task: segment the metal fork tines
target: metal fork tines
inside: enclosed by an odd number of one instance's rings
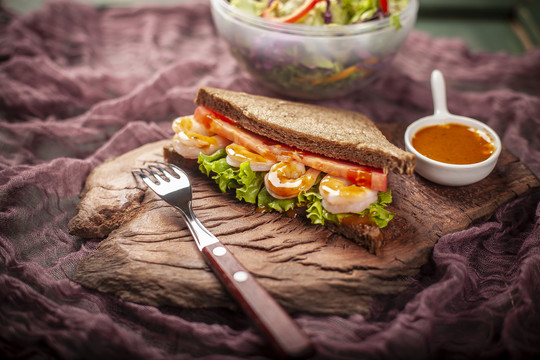
[[[218,240],[203,226],[195,215],[192,208],[192,191],[190,181],[186,173],[175,165],[167,164],[153,164],[144,169],[140,169],[138,174],[149,187],[164,200],[179,211],[183,216],[200,250],[206,246],[216,243]]]
[[[150,166],[135,173],[157,194],[181,213],[205,260],[231,295],[268,339],[281,356],[288,358],[305,358],[315,353],[309,339],[283,309],[259,283],[239,262],[229,250],[212,234],[202,225],[195,215],[192,208],[192,193],[190,180],[185,172],[174,165],[158,163]]]

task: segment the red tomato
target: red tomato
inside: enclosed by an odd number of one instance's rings
[[[282,17],[274,17],[271,13],[277,5],[279,3],[274,2],[263,11],[261,15],[264,18],[279,22],[288,23],[293,23],[299,20],[303,17],[319,2],[324,0],[305,0],[303,4],[290,14]]]
[[[194,115],[194,119],[204,125],[208,130],[221,136],[235,143],[243,146],[254,152],[255,152],[270,160],[278,160],[268,146],[278,144],[271,140],[253,133],[247,130],[238,127],[234,125],[235,122],[231,120],[223,121],[223,115],[216,116],[215,112],[207,108],[199,106],[195,111]]]
[[[280,144],[272,140],[233,125],[234,121],[230,120],[225,121],[223,115],[220,115],[209,109],[199,106],[195,111],[194,116],[195,120],[201,123],[210,131],[224,137],[233,142],[241,145],[271,160],[285,161],[291,159],[302,163],[307,166],[334,176],[347,179],[357,185],[365,186],[377,191],[385,191],[387,188],[387,175],[380,169],[356,164],[348,161],[333,159],[305,151],[293,148],[284,144]]]

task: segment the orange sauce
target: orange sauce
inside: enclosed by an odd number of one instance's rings
[[[266,158],[256,153],[250,151],[243,146],[234,143],[227,146],[226,149],[227,154],[236,158],[242,161],[248,161],[259,162],[263,163],[268,161]]]
[[[417,151],[431,159],[441,162],[453,164],[471,164],[483,161],[490,157],[494,153],[495,148],[490,137],[485,133],[475,128],[455,123],[430,126],[421,129],[412,137],[412,145]]]
[[[300,215],[299,214],[301,210],[300,208],[296,207],[288,210],[283,213],[281,213],[290,218],[295,218]],[[256,213],[266,213],[275,211],[275,210],[268,206],[263,205],[259,205],[255,210]]]
[[[346,186],[341,179],[330,176],[327,176],[322,179],[320,183],[320,187],[321,193],[339,193],[340,197],[347,198],[351,199],[359,196],[367,192],[367,188],[362,186],[357,186],[353,184],[352,185]]]
[[[191,117],[186,116],[175,119],[172,126],[176,134],[182,133],[189,139],[197,140],[202,148],[207,148],[213,145],[218,145],[218,140],[211,136],[206,136],[198,133],[191,130],[193,126]]]
[[[304,191],[310,188],[315,182],[318,175],[317,171],[309,170],[303,173],[299,172],[297,166],[289,162],[281,162],[274,165],[268,174],[265,180],[266,185],[269,190],[278,195],[287,198],[295,197],[300,191]]]
[[[343,218],[341,223],[346,226],[348,226],[369,225],[373,223],[369,216],[351,215],[344,218]]]

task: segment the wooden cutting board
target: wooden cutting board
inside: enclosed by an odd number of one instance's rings
[[[238,202],[233,195],[221,193],[213,181],[194,170],[187,169],[193,180],[194,211],[206,227],[219,238],[258,279],[261,283],[288,311],[342,315],[367,312],[373,295],[398,293],[409,285],[408,277],[416,275],[428,259],[435,243],[443,235],[468,228],[472,223],[488,219],[499,206],[518,196],[540,188],[540,180],[523,164],[504,148],[494,172],[480,182],[466,187],[442,187],[416,176],[389,175],[389,184],[394,200],[389,209],[397,215],[383,231],[386,243],[379,255],[374,255],[354,243],[319,226],[309,224],[306,220],[272,213],[256,213],[253,205]],[[79,263],[74,280],[87,287],[116,295],[129,301],[156,306],[175,306],[191,308],[235,307],[199,253],[180,215],[132,175],[131,171],[153,161],[162,160],[162,147],[169,141],[165,140],[143,146],[99,166],[88,177],[76,215],[69,224],[70,233],[87,238],[103,238],[95,252]],[[404,125],[383,124],[378,126],[391,142],[403,148]]]

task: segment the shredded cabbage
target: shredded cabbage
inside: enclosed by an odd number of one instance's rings
[[[297,23],[316,26],[333,24],[336,25],[344,25],[364,22],[381,18],[387,15],[382,11],[379,0],[327,0],[325,1],[320,1],[304,16]],[[277,2],[277,8],[273,10],[274,16],[279,17],[289,15],[302,6],[305,0],[229,0],[230,4],[246,12],[256,16],[261,16],[265,8],[272,2]],[[388,12],[391,19],[391,24],[397,28],[401,26],[399,23],[399,12],[408,5],[408,0],[388,0]]]

